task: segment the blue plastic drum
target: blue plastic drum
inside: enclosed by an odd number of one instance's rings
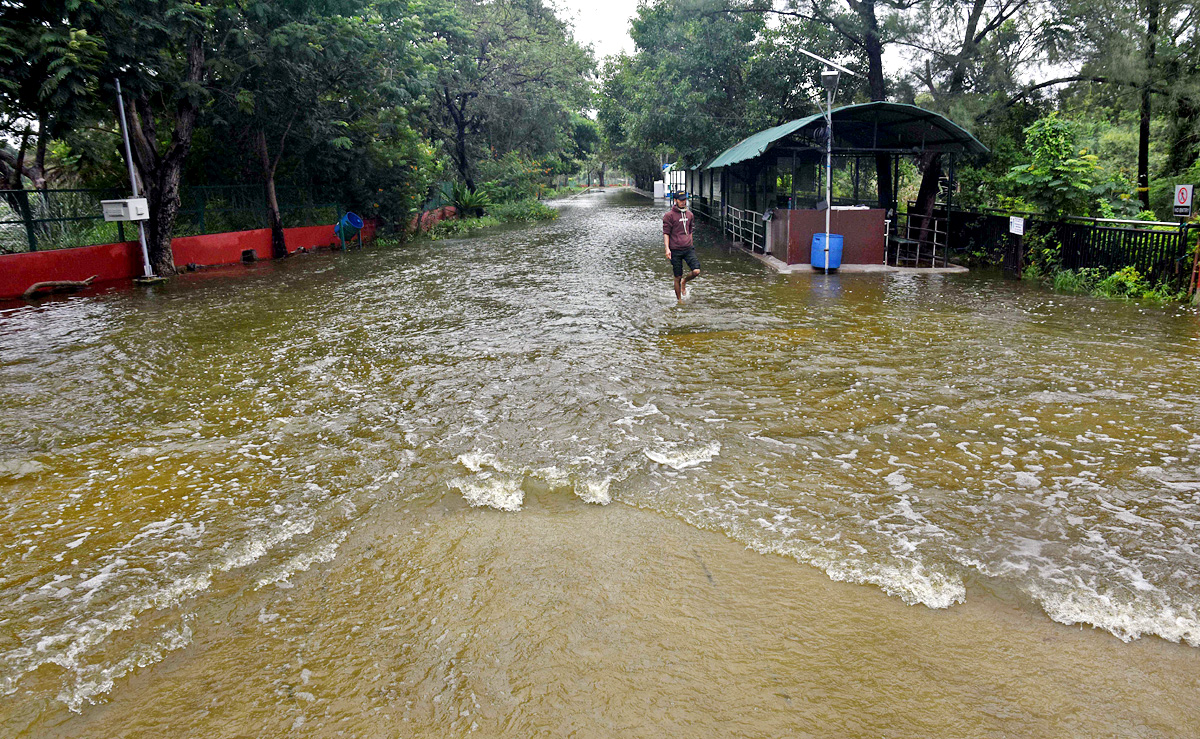
[[[364,224],[363,220],[356,214],[352,212],[347,212],[335,226],[335,234],[345,239],[350,238],[357,234]]]
[[[814,269],[822,269],[826,268],[825,241],[825,232],[814,234],[811,249],[811,264]],[[841,263],[843,250],[843,236],[839,234],[829,234],[828,269],[839,269]]]

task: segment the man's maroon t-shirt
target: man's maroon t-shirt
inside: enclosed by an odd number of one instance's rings
[[[694,215],[689,211],[682,211],[673,206],[663,217],[663,233],[669,237],[669,248],[673,251],[685,251],[693,247],[693,227]]]

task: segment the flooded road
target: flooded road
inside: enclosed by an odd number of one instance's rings
[[[658,208],[629,193],[601,193],[563,202],[560,221],[459,240],[296,259],[183,277],[149,291],[107,291],[0,312],[0,736],[154,735],[445,736],[1188,736],[1200,718],[1200,320],[1194,312],[1059,295],[984,275],[778,275],[698,234],[704,275],[677,306],[662,251]]]

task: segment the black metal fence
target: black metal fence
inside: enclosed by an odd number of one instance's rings
[[[1061,245],[1060,256],[1062,268],[1069,269],[1099,267],[1118,269],[1125,266],[1133,266],[1141,273],[1155,279],[1171,279],[1190,271],[1191,263],[1188,259],[1189,227],[1163,224],[1155,226],[1137,226],[1129,223],[1096,220],[1090,221],[1062,221],[1054,224],[1057,240]]]
[[[129,193],[119,190],[85,189],[60,189],[56,190],[0,190],[0,254],[48,250],[136,240],[137,224],[103,221],[101,200],[129,197]],[[265,194],[262,185],[187,187],[181,193],[181,205],[173,232],[175,237],[265,228],[269,226]],[[337,188],[324,186],[307,187],[279,187],[276,192],[285,227],[334,224],[344,212]]]
[[[949,222],[951,256],[959,260],[998,264],[1005,260],[1016,242],[1009,234],[1009,217],[1014,215],[1026,218],[1026,234],[1047,233],[1060,245],[1059,258],[1062,269],[1073,269],[1097,267],[1115,270],[1131,265],[1153,280],[1174,280],[1190,272],[1191,262],[1187,260],[1191,243],[1195,241],[1196,229],[1187,224],[1155,223],[1109,219],[1071,218],[1054,221],[1044,219],[1040,214],[983,209],[970,211],[954,209]],[[934,217],[946,218],[945,208],[934,211]],[[910,213],[916,205],[909,202]]]

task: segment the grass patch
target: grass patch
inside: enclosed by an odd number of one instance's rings
[[[567,187],[555,188],[546,191],[542,194],[542,198],[547,200],[563,198],[578,194],[584,192],[587,188],[579,186],[565,186]]]
[[[1180,289],[1167,282],[1152,283],[1134,267],[1128,266],[1110,274],[1105,268],[1082,268],[1078,270],[1060,270],[1045,277],[1031,265],[1026,271],[1025,278],[1051,284],[1056,291],[1073,293],[1113,299],[1137,300],[1155,303],[1184,302],[1187,298],[1186,288]]]
[[[426,237],[431,240],[441,240],[466,236],[476,231],[486,228],[501,225],[502,221],[492,216],[484,216],[475,218],[450,219],[441,221],[427,232]]]

